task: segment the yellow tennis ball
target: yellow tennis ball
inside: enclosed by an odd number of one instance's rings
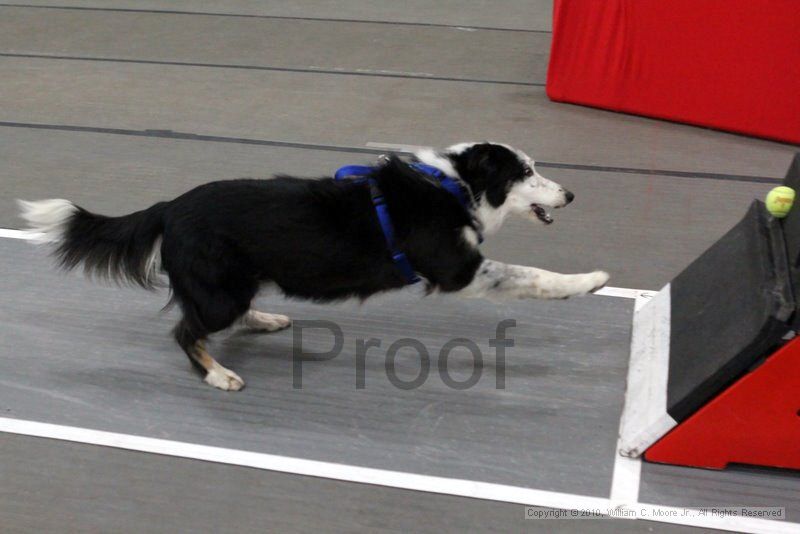
[[[772,189],[767,195],[765,201],[766,207],[770,214],[777,218],[783,218],[788,214],[792,207],[795,197],[795,190],[786,186],[780,186]]]

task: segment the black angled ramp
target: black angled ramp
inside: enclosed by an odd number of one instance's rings
[[[795,287],[800,287],[800,199],[796,199],[794,208],[789,213],[781,222],[783,227],[787,250],[788,260],[793,272],[793,280]],[[800,193],[800,153],[797,152],[782,184],[795,189],[796,193]],[[796,324],[795,327],[800,326]]]
[[[714,397],[779,344],[790,328],[788,324],[795,310],[785,244],[780,223],[769,215],[763,203],[755,201],[741,221],[671,282],[671,317],[667,403],[667,412],[677,422],[684,420]]]

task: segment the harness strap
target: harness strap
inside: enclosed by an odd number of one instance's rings
[[[481,230],[481,226],[474,214],[475,209],[469,188],[460,181],[446,174],[439,169],[430,165],[419,163],[410,163],[411,167],[421,172],[437,179],[441,186],[453,196],[454,196],[464,209],[471,215],[473,223],[473,229],[476,231],[479,243],[482,243],[484,239]]]
[[[356,183],[367,183],[373,205],[383,234],[393,262],[400,272],[407,284],[413,284],[419,282],[419,278],[415,273],[413,268],[405,253],[397,248],[394,229],[384,196],[376,181],[372,178],[367,177],[356,181]],[[365,177],[374,171],[373,167],[354,165],[339,168],[334,175],[335,180],[340,181],[352,177]]]
[[[455,197],[465,210],[469,212],[473,211],[473,206],[470,195],[461,182],[447,175],[438,168],[428,165],[420,163],[409,164],[412,168],[437,179],[441,186]],[[372,173],[377,168],[372,166],[356,165],[350,165],[339,168],[336,172],[334,178],[339,181],[349,177],[363,177]],[[479,242],[484,241],[482,236],[479,231]]]
[[[394,229],[383,194],[378,185],[376,180],[368,176],[375,171],[376,167],[359,165],[348,165],[338,169],[334,175],[335,181],[340,181],[350,178],[356,178],[355,183],[367,183],[380,226],[393,261],[408,284],[417,283],[419,279],[405,254],[397,248]],[[436,167],[420,163],[410,163],[411,167],[422,173],[435,178],[443,188],[453,195],[467,212],[471,213],[473,209],[471,197],[459,181],[447,175]],[[481,233],[476,226],[479,242],[484,241]]]
[[[370,174],[375,168],[375,167],[359,165],[349,165],[340,168],[335,172],[334,178],[336,181],[340,181],[350,177],[362,177]]]
[[[471,206],[463,187],[460,183],[437,168],[429,165],[418,163],[411,163],[411,167],[421,172],[437,179],[444,189],[453,195],[465,209],[470,210]]]
[[[393,261],[400,271],[407,284],[411,284],[419,282],[419,278],[415,273],[413,268],[404,252],[401,251],[397,248],[394,229],[385,199],[375,179],[369,178],[367,180],[373,204],[390,253]]]

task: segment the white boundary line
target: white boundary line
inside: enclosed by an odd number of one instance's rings
[[[6,229],[0,228],[0,238],[21,239],[31,239],[31,234],[27,232],[22,230]]]
[[[638,299],[643,294],[650,293],[646,290],[615,287],[614,287],[604,287],[594,293],[595,295],[621,298]]]
[[[616,503],[610,499],[467,480],[424,475],[252,452],[74,427],[0,417],[0,432],[80,443],[211,462],[300,475],[319,477],[343,481],[525,505],[568,510],[586,510],[607,515],[611,512],[616,518],[621,510],[630,510],[651,521],[758,534],[796,534],[800,524],[770,520],[735,517],[681,517],[684,509],[629,501]]]

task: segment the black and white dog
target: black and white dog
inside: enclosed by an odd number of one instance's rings
[[[549,225],[553,221],[548,209],[564,207],[573,200],[573,194],[535,172],[533,160],[520,151],[499,143],[459,143],[442,151],[422,150],[414,155],[415,162],[434,168],[460,184],[470,199],[466,206],[450,191],[414,166],[392,155],[369,173],[370,185],[362,181],[325,179],[313,180],[282,176],[263,180],[247,179],[213,182],[198,187],[174,199],[125,216],[111,217],[93,214],[66,200],[19,201],[23,216],[37,241],[54,243],[59,264],[68,270],[82,264],[87,272],[153,288],[159,271],[167,273],[173,297],[184,314],[173,332],[178,343],[209,384],[224,390],[240,390],[245,384],[239,376],[213,359],[205,349],[204,339],[240,320],[248,328],[273,331],[290,326],[289,317],[252,310],[251,302],[263,284],[274,284],[287,296],[322,301],[359,298],[404,286],[408,281],[390,251],[385,230],[375,207],[376,190],[390,217],[395,245],[430,291],[452,292],[471,297],[560,299],[592,292],[604,286],[610,277],[602,270],[583,274],[559,274],[531,267],[504,264],[483,257],[478,247],[479,235],[494,233],[510,213]]]

